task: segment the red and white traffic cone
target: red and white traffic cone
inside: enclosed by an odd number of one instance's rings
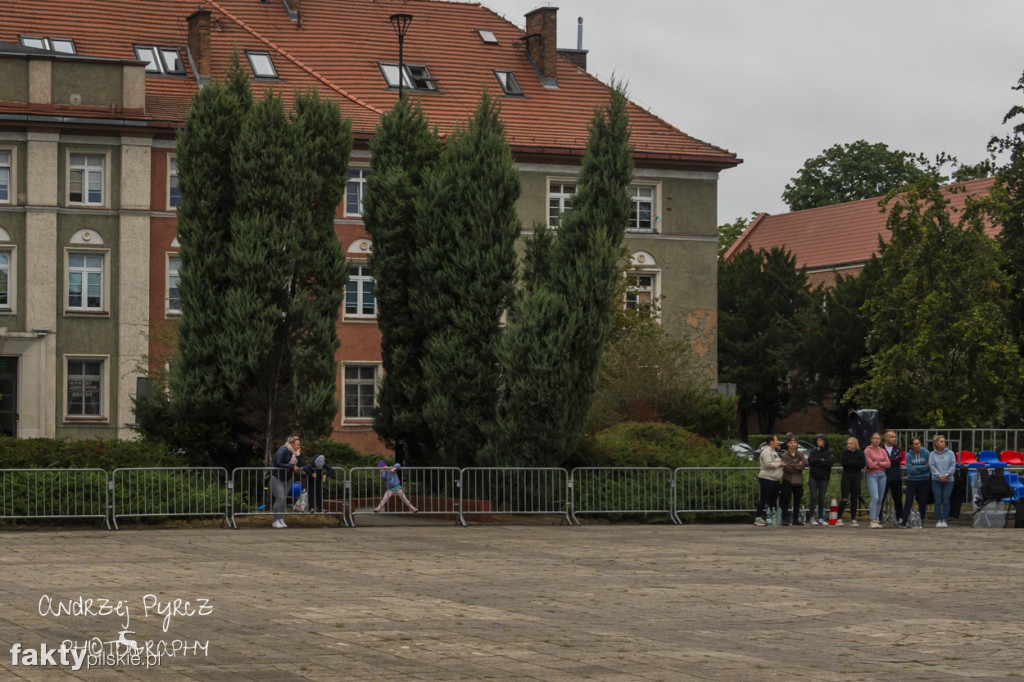
[[[836,525],[838,517],[838,507],[836,498],[832,498],[831,501],[829,514],[828,525]]]

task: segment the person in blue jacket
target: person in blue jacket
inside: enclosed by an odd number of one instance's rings
[[[398,471],[402,465],[398,463],[389,467],[384,460],[380,460],[377,466],[381,469],[381,477],[385,479],[385,484],[387,489],[383,497],[373,511],[380,512],[384,506],[392,496],[398,497],[412,513],[416,513],[418,510],[408,499],[401,485],[401,479]]]
[[[327,463],[324,455],[317,455],[310,464],[306,465],[303,469],[307,476],[308,485],[308,496],[309,506],[308,511],[313,512],[324,512],[323,499],[323,484],[326,477],[333,475],[334,471],[332,467]]]
[[[923,448],[921,439],[915,437],[911,442],[911,446],[906,455],[906,465],[907,479],[906,496],[901,518],[901,528],[905,528],[915,499],[916,498],[921,521],[924,521],[926,513],[928,494],[931,489],[931,470],[929,464],[929,451]]]

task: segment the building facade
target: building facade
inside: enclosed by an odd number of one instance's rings
[[[175,138],[197,89],[226,72],[234,52],[251,73],[256,94],[271,86],[289,102],[293,92],[315,87],[352,121],[354,144],[345,199],[336,211],[335,230],[348,255],[350,280],[339,319],[338,400],[334,437],[365,451],[383,451],[371,427],[375,390],[382,373],[370,256],[373,247],[361,221],[361,201],[371,169],[368,146],[380,117],[397,99],[399,81],[444,136],[469,118],[484,87],[502,97],[502,116],[523,184],[518,209],[527,236],[537,221],[556,226],[561,211],[569,211],[593,109],[607,99],[608,87],[586,72],[586,51],[557,49],[557,9],[544,6],[526,15],[524,30],[480,5],[433,1],[309,0],[169,0],[126,7],[115,0],[54,0],[43,5],[29,0],[10,0],[0,32],[0,274],[6,261],[8,307],[1,306],[0,425],[17,436],[128,437],[133,420],[130,404],[140,378],[164,371],[173,353],[179,302]],[[627,228],[626,307],[658,299],[661,323],[674,335],[688,338],[707,365],[712,386],[716,363],[716,306],[717,185],[720,172],[741,163],[734,153],[695,139],[642,108],[629,105],[636,174],[630,190],[635,208]],[[391,14],[412,14],[401,70]]]

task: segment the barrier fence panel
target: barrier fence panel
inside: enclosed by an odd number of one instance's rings
[[[695,514],[704,513],[746,513],[755,511],[759,495],[759,486],[757,480],[758,468],[744,467],[689,467],[675,469],[677,495],[676,500],[676,515],[687,513]]]
[[[461,473],[462,483],[462,497],[460,506],[463,525],[466,516],[471,514],[482,515],[505,514],[513,515],[540,514],[561,515],[571,526],[571,493],[568,470],[561,468],[481,468],[464,468]]]
[[[106,471],[99,469],[2,469],[0,473],[0,518],[11,519],[79,519],[100,518],[110,529],[108,486],[108,476]]]
[[[674,514],[675,480],[673,471],[667,468],[591,467],[579,467],[572,470],[570,484],[573,489],[572,517],[578,523],[577,514],[666,513],[673,523],[680,523]]]
[[[346,483],[347,478],[345,469],[335,468],[333,473],[318,484],[303,472],[297,475],[290,473],[285,485],[287,495],[283,515],[318,514],[338,517],[338,525],[347,524],[348,500]],[[274,516],[270,481],[274,467],[239,467],[232,472],[233,499],[232,504],[232,525],[237,526],[235,519],[242,516]],[[306,509],[296,509],[296,503],[300,501],[303,490],[306,494]],[[320,496],[317,500],[316,485],[320,485]]]
[[[936,435],[945,435],[947,439],[947,447],[957,452],[965,450],[977,453],[984,450],[999,452],[1010,450],[1018,452],[1024,447],[1024,429],[968,429],[946,428],[923,428],[921,429],[895,429],[899,446],[904,450],[908,449],[913,438],[921,438],[924,448],[932,449],[932,438]]]
[[[454,467],[410,467],[400,467],[396,472],[402,490],[392,490],[388,496],[386,469],[374,467],[360,467],[350,469],[348,482],[349,494],[349,523],[354,526],[354,514],[373,514],[383,501],[380,513],[393,514],[413,514],[452,515],[458,523],[464,524],[461,514],[461,470]]]
[[[226,469],[219,467],[161,467],[157,468],[121,468],[113,470],[110,485],[112,492],[112,520],[116,529],[118,518],[165,517],[173,516],[184,517],[221,516],[223,522],[230,523],[230,481]]]

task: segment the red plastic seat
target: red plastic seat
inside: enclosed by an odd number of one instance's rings
[[[1024,466],[1024,462],[1022,462],[1021,453],[1010,450],[1004,450],[999,455],[999,459],[1009,465],[1016,466]]]
[[[906,464],[906,452],[904,452],[902,456],[900,464],[902,465],[900,466],[905,466]]]
[[[979,468],[987,466],[983,462],[979,462],[975,452],[965,450],[960,452],[959,457],[959,465],[975,468]]]

